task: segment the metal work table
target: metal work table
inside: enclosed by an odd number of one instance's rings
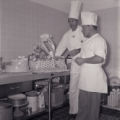
[[[20,72],[12,73],[5,73],[7,72],[0,73],[0,85],[8,84],[13,83],[22,82],[34,80],[40,79],[44,79],[51,78],[51,76],[54,77],[60,76],[69,75],[69,70],[66,70],[62,71],[58,71],[46,72],[40,73],[36,72],[38,73],[26,72],[21,73],[23,72],[18,73]]]
[[[48,79],[48,89],[49,95],[48,100],[49,98],[48,102],[49,100],[48,108],[49,116],[49,120],[52,120],[51,115],[51,88],[52,80],[54,77],[67,76],[70,74],[69,70],[66,70],[62,71],[58,70],[56,71],[41,73],[34,73],[30,72],[22,73],[0,73],[0,85],[2,85],[21,82],[31,81],[43,79]]]

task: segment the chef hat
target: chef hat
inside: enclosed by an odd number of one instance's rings
[[[92,25],[97,26],[97,14],[96,14],[92,12],[81,12],[81,19],[82,25]]]
[[[80,0],[72,0],[71,3],[70,11],[69,16],[69,18],[79,19],[79,15],[81,6],[81,4]]]

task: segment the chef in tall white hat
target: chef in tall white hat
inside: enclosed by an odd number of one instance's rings
[[[68,58],[69,55],[69,61],[71,61],[70,77],[70,81],[69,98],[70,109],[69,112],[71,117],[77,116],[76,115],[78,111],[78,88],[79,72],[79,67],[73,60],[76,56],[79,52],[80,54],[81,45],[84,39],[82,32],[82,28],[79,24],[79,20],[81,8],[81,4],[80,0],[72,0],[71,2],[70,11],[68,17],[68,23],[70,27],[70,28],[63,36],[57,47],[55,56],[65,56],[63,57]]]
[[[107,45],[106,42],[102,36],[98,33],[97,26],[98,26],[97,24],[98,18],[96,14],[92,12],[82,12],[81,15],[81,19],[83,31],[84,36],[87,38],[85,42],[82,45],[81,51],[79,57],[76,57],[75,61],[80,67],[79,86],[79,91],[80,89],[79,96],[79,107],[78,114],[76,120],[98,120],[99,118],[100,107],[101,99],[101,94],[103,93],[107,93],[107,78],[102,66],[103,66],[106,60],[107,49]]]
[[[79,19],[80,15],[81,4],[82,4],[80,0],[72,0],[71,3],[69,15],[69,18]]]

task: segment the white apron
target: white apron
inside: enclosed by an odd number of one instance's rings
[[[80,66],[77,65],[73,59],[77,56],[74,56],[72,59],[71,66],[70,77],[70,81],[69,96],[69,102],[70,106],[69,113],[72,114],[77,114],[78,110],[78,98],[79,92],[78,94],[79,90],[78,88],[79,78],[79,72]],[[70,51],[72,50],[81,48],[81,40],[83,40],[81,36],[80,31],[76,31],[78,32],[72,32],[74,33],[70,34],[69,38],[69,42],[67,43],[68,47],[69,52]]]
[[[80,70],[80,66],[77,65],[74,61],[73,59],[71,64],[70,79],[70,83],[69,94],[69,98],[70,108],[69,113],[72,114],[76,114],[78,111],[78,99],[79,91],[78,87],[79,79]]]

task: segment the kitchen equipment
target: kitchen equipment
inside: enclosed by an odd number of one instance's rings
[[[11,104],[3,102],[0,102],[0,120],[13,120],[13,108]]]
[[[8,98],[11,104],[13,105],[14,109],[14,115],[13,113],[14,117],[14,120],[24,120],[26,113],[25,113],[20,109],[23,107],[28,105],[27,99],[25,95],[23,94],[14,94],[16,95],[12,95],[8,96]],[[26,108],[27,108],[27,107],[26,106]]]
[[[52,107],[56,107],[62,105],[64,102],[65,101],[64,88],[62,85],[59,85],[57,86],[52,89],[51,96],[51,103]],[[48,107],[48,101],[49,103],[48,98],[48,91],[44,93],[45,97],[45,103]]]
[[[29,61],[30,70],[33,72],[47,72],[61,70],[62,71],[63,70],[67,70],[67,67],[65,63],[65,59],[61,58],[57,59],[40,59],[36,61]]]
[[[43,72],[50,71],[50,70],[55,68],[55,63],[54,59],[39,59],[41,60],[34,61],[30,61],[29,63],[31,71],[36,72]]]
[[[26,93],[27,97],[27,100],[29,104],[28,103],[28,107],[32,109],[32,112],[36,112],[38,109],[38,95],[37,91],[31,91]]]
[[[23,94],[14,94],[16,95],[12,95],[8,96],[8,98],[10,102],[14,107],[18,107],[23,106],[27,104],[28,104],[26,96]]]

